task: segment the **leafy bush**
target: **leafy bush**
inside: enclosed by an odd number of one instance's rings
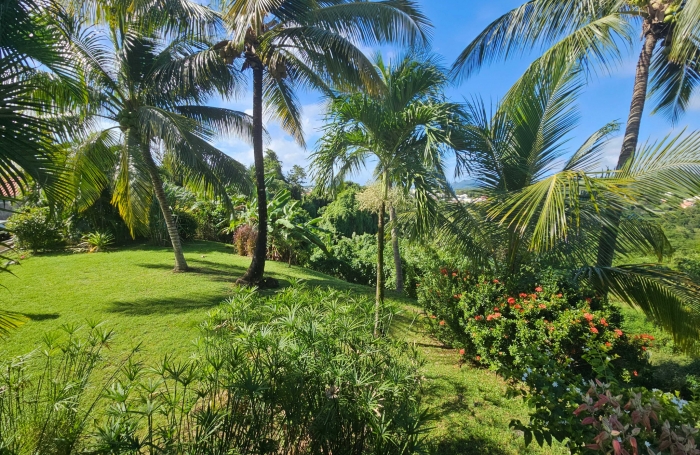
[[[149,225],[151,242],[158,245],[170,245],[170,239],[165,221],[160,208],[156,206],[151,209],[150,223]],[[198,225],[194,216],[188,212],[183,210],[177,210],[173,212],[173,217],[175,221],[181,241],[190,241],[196,239]]]
[[[94,450],[98,453],[209,453],[269,453],[410,454],[419,449],[427,415],[420,408],[421,379],[418,372],[421,362],[415,350],[406,344],[372,336],[373,302],[330,290],[310,289],[297,285],[267,300],[250,290],[239,290],[230,301],[212,313],[204,325],[205,335],[200,356],[184,363],[167,359],[151,370],[135,363],[125,370],[124,376],[107,392],[113,404],[98,425]],[[383,323],[390,323],[392,313],[387,313]]]
[[[340,238],[332,248],[332,256],[327,256],[317,249],[312,255],[307,265],[311,269],[337,277],[351,283],[374,286],[376,282],[377,241],[375,236],[368,234],[354,235],[350,238],[344,237]],[[384,269],[388,287],[395,282],[392,256],[390,252],[391,245],[388,245],[385,254],[385,264]]]
[[[497,279],[476,278],[467,272],[442,268],[439,272],[425,276],[419,287],[419,301],[430,315],[433,329],[444,341],[464,348],[465,357],[480,364],[505,372],[526,367],[530,359],[530,350],[535,346],[560,362],[574,358],[571,368],[581,369],[580,373],[590,373],[589,365],[581,360],[586,348],[582,340],[590,340],[604,345],[616,359],[617,366],[631,375],[646,373],[649,367],[646,350],[653,337],[637,338],[626,336],[621,329],[622,316],[617,308],[596,297],[593,292],[578,288],[558,273],[548,272],[540,275],[539,284],[533,283],[530,288],[511,291]]]
[[[204,240],[224,242],[229,240],[221,231],[223,226],[229,221],[229,214],[223,204],[210,201],[197,201],[192,207],[190,212],[196,221],[197,225],[196,232],[196,238]]]
[[[50,212],[47,207],[29,207],[13,215],[7,222],[6,226],[7,230],[11,232],[16,240],[17,247],[21,249],[28,249],[34,252],[44,251],[56,249],[62,245],[61,229],[60,225],[51,219]]]
[[[239,256],[252,256],[254,251],[257,238],[257,232],[255,228],[247,224],[243,224],[237,228],[234,234],[234,245]]]

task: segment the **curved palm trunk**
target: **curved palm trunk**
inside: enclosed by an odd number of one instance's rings
[[[657,37],[650,28],[646,33],[644,46],[639,58],[637,66],[631,106],[622,147],[617,166],[618,171],[623,168],[636,150],[639,138],[639,132],[648,89],[649,71],[654,51],[658,41]],[[618,233],[617,229],[620,223],[621,213],[616,210],[610,212],[611,224],[603,227],[598,249],[597,263],[598,267],[611,267],[614,259]]]
[[[182,248],[181,241],[176,224],[174,220],[164,191],[162,179],[161,179],[156,165],[146,145],[141,147],[144,161],[147,166],[158,202],[165,221],[174,252],[175,258],[175,263],[174,272],[186,272],[188,268]]]
[[[384,177],[384,187],[383,196],[380,207],[378,219],[377,245],[378,249],[377,258],[377,271],[376,294],[375,310],[374,333],[375,338],[379,336],[379,328],[380,314],[384,301],[384,294],[385,278],[383,266],[384,262],[385,230],[386,202],[388,194],[388,179],[385,172]]]
[[[398,230],[396,224],[396,211],[394,206],[392,205],[389,212],[390,217],[391,229],[392,244],[396,278],[396,292],[402,293],[404,288],[403,273],[399,245]]]
[[[264,272],[267,252],[267,227],[268,219],[263,148],[263,124],[262,120],[263,106],[263,64],[259,61],[253,64],[253,114],[254,156],[258,206],[258,234],[251,264],[243,277],[237,281],[242,284],[255,285],[262,280]]]

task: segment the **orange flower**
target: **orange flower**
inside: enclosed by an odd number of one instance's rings
[[[607,342],[604,344],[608,347],[610,347],[613,345],[609,342]]]
[[[479,315],[478,315],[473,318],[477,321],[479,321],[483,319],[483,316]]]
[[[595,327],[591,327],[590,330],[592,333],[597,334],[599,333],[598,329]]]
[[[498,279],[494,279],[493,282],[493,283],[498,284],[500,283]]]
[[[481,359],[481,358],[478,354],[475,358],[476,361],[480,361]]]
[[[497,312],[493,314],[494,319],[500,318],[502,315],[501,313]]]
[[[601,324],[606,327],[609,325],[606,320],[605,318],[601,318],[600,320],[600,324]]]
[[[432,319],[436,319],[438,317],[434,315],[430,315],[431,320]]]
[[[543,288],[542,290],[542,287],[539,287],[539,286],[535,288],[535,291],[538,292],[542,292]]]
[[[520,309],[522,308],[520,304],[517,304],[513,307],[516,309]]]
[[[460,349],[459,354],[463,356],[465,353],[465,349]]]
[[[512,305],[515,304],[516,301],[515,298],[511,297],[509,297],[507,301],[508,303],[508,304]]]
[[[563,294],[560,293],[556,295],[556,297],[561,298],[563,297]]]
[[[619,329],[615,329],[614,332],[615,333],[617,337],[619,337],[623,336],[623,332]]]
[[[588,313],[584,313],[583,317],[588,321],[590,322],[591,321],[595,318],[594,317],[592,314]]]
[[[636,378],[638,376],[638,372],[635,370],[634,369],[633,374]]]
[[[458,275],[458,273],[456,272],[452,272],[452,276],[455,277],[459,276]]]
[[[447,323],[443,320],[441,320],[439,323],[440,326],[443,326]]]
[[[498,307],[494,307],[493,311],[494,310],[496,312],[497,312],[501,309]]]
[[[526,293],[520,293],[519,296],[521,298],[525,298],[529,295]]]
[[[539,304],[539,308],[542,309],[546,309],[546,305],[544,304]]]

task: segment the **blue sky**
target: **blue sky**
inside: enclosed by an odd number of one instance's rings
[[[469,42],[493,20],[523,2],[514,0],[492,0],[488,2],[476,2],[461,0],[417,0],[434,25],[432,36],[432,51],[443,58],[445,64],[450,65]],[[599,77],[589,83],[579,101],[581,121],[568,144],[573,148],[595,131],[610,121],[617,120],[624,122],[630,105],[636,62],[641,46],[641,40],[627,54],[625,60],[614,74]],[[495,64],[485,68],[477,75],[449,89],[448,95],[455,100],[460,100],[478,95],[488,102],[498,100],[522,74],[527,66],[538,54],[534,52],[515,61]],[[280,157],[286,170],[297,164],[308,169],[308,158],[319,136],[318,128],[322,126],[323,107],[320,95],[313,93],[301,93],[300,98],[304,106],[303,118],[308,145],[306,150],[301,148],[274,123],[266,125],[272,136],[268,147],[276,151]],[[696,97],[687,113],[675,127],[660,115],[651,116],[648,108],[643,120],[641,133],[642,141],[649,139],[660,139],[668,134],[686,127],[690,129],[700,129],[700,97]],[[236,139],[226,138],[216,142],[219,147],[234,158],[247,165],[253,162],[252,147]],[[232,102],[223,102],[222,105],[234,109],[251,111],[252,99],[248,96]],[[622,139],[620,134],[609,146],[607,165],[614,166]],[[364,184],[371,178],[371,167],[365,172],[352,179]],[[390,57],[398,51],[383,49],[385,56]]]

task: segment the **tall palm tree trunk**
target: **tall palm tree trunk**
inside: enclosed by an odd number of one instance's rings
[[[623,143],[616,170],[623,168],[636,150],[639,139],[639,132],[648,89],[649,71],[652,59],[658,40],[650,25],[645,24],[646,33],[644,45],[638,61],[631,105]],[[618,234],[617,230],[620,222],[621,214],[618,210],[610,210],[610,224],[603,227],[598,249],[597,263],[598,267],[611,267],[614,260]]]
[[[395,268],[396,282],[396,292],[402,293],[404,288],[403,273],[399,245],[398,230],[396,224],[396,211],[394,206],[392,205],[389,212],[390,217],[391,231],[393,254]]]
[[[256,179],[258,208],[258,234],[251,264],[243,277],[237,281],[242,284],[254,285],[259,283],[263,277],[267,252],[267,230],[268,220],[263,147],[263,123],[262,119],[263,109],[263,66],[258,58],[253,64],[253,128],[255,175]]]
[[[147,145],[143,145],[141,148],[144,161],[147,166],[157,200],[164,218],[175,256],[175,263],[174,272],[179,273],[188,271],[188,266],[185,259],[177,226],[174,220],[165,194],[162,180],[159,175],[157,166],[152,157]]]
[[[375,337],[379,337],[379,325],[381,308],[383,307],[384,299],[385,276],[383,267],[384,261],[385,231],[386,201],[388,194],[388,178],[385,172],[383,178],[384,187],[382,200],[380,206],[378,218],[377,247],[378,247],[377,258],[377,273],[375,311],[374,332]]]

